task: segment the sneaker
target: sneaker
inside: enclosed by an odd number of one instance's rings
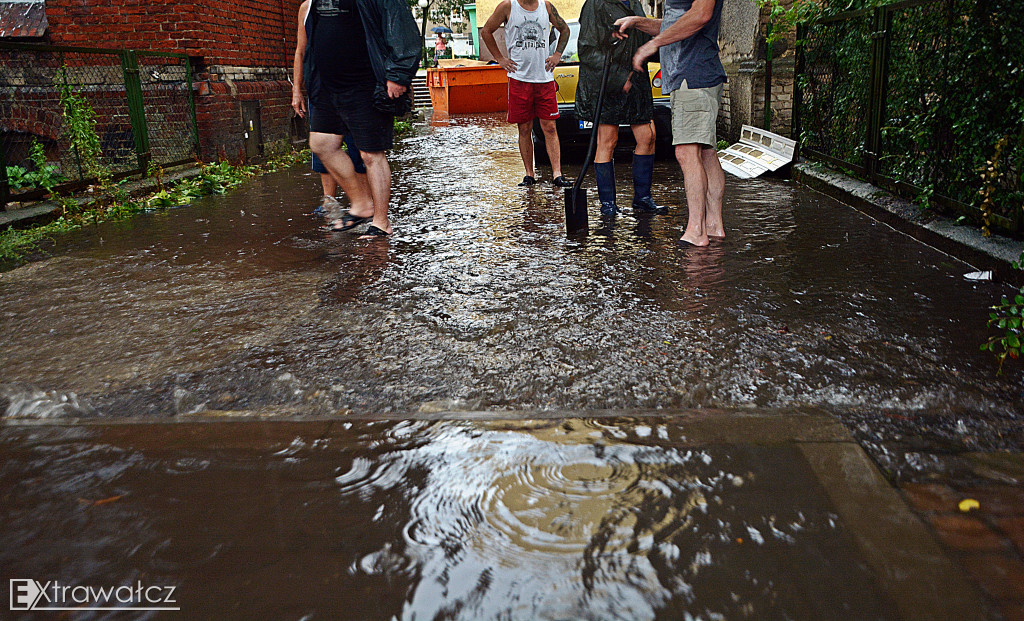
[[[337,212],[341,210],[341,205],[334,197],[328,196],[323,196],[320,203],[314,211],[314,215],[323,216],[328,216],[333,211]]]
[[[614,216],[618,214],[617,203],[608,201],[606,202],[601,202],[600,207],[600,212],[602,216]]]
[[[537,182],[535,178],[531,176],[527,175],[523,179],[518,185],[520,187],[527,187],[535,185]]]
[[[660,206],[656,204],[651,196],[647,196],[639,199],[634,198],[633,203],[633,208],[635,212],[644,213],[650,213],[663,215],[668,213],[668,208],[664,206]]]
[[[559,176],[551,181],[555,187],[566,188],[573,186],[573,182],[570,181],[563,176]]]

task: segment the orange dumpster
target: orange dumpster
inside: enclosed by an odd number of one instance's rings
[[[427,80],[434,112],[443,115],[452,114],[501,111],[507,110],[507,88],[508,80],[506,71],[497,65],[450,67],[428,68]]]

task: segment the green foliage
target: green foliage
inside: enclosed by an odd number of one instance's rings
[[[1014,0],[985,0],[977,3],[964,0],[950,0],[956,19],[951,20],[945,4],[912,7],[896,12],[893,20],[890,70],[886,104],[887,121],[882,130],[882,174],[917,186],[977,209],[986,233],[997,217],[1011,220],[1024,200],[1021,163],[1024,158],[1024,99],[1011,94],[1024,92],[1024,74],[1019,69],[1019,58],[1024,57],[1024,5]]]
[[[772,44],[784,38],[787,31],[799,25],[810,24],[823,14],[824,6],[820,3],[813,0],[795,0],[787,5],[780,0],[757,0],[758,7],[768,12],[768,17],[772,25],[771,33],[766,39],[766,44]]]
[[[26,169],[20,166],[6,166],[6,174],[10,188],[15,191],[27,188],[31,188],[35,187],[35,182],[30,178],[31,173]]]
[[[67,83],[58,83],[57,87],[63,110],[63,119],[66,136],[76,152],[85,173],[89,176],[93,176],[101,180],[110,177],[110,171],[102,165],[101,159],[102,154],[99,137],[95,128],[97,122],[95,112],[88,100],[76,92]]]
[[[41,188],[50,192],[54,186],[66,180],[59,172],[58,166],[51,164],[47,161],[43,145],[33,138],[29,158],[33,165],[34,170],[29,170],[20,166],[10,166],[6,167],[7,176],[11,189],[15,191],[26,189]]]
[[[922,207],[934,206],[939,196],[974,208],[987,233],[990,224],[1012,225],[1024,200],[1024,98],[1012,94],[1024,92],[1024,76],[1017,59],[1024,57],[1024,4],[1016,0],[940,0],[918,5],[902,5],[890,11],[887,75],[878,169],[880,175],[921,189],[914,197]],[[805,44],[805,73],[798,78],[804,96],[801,143],[845,162],[864,165],[871,92],[872,41],[875,28],[873,14],[869,13],[816,25],[812,16]],[[892,3],[878,0],[857,0],[844,5],[824,4],[820,15],[834,14],[836,9],[864,9]],[[797,21],[803,19],[793,7],[787,15]],[[776,0],[762,0],[769,5]]]
[[[412,125],[411,121],[403,119],[395,118],[394,121],[394,133],[396,136],[400,136],[411,131],[412,129]]]
[[[54,241],[55,236],[75,230],[81,226],[62,216],[52,223],[26,230],[17,230],[12,227],[0,233],[0,264],[11,264],[23,260],[28,253],[36,251],[44,241]]]
[[[1019,358],[1024,340],[1024,286],[1019,291],[1012,297],[1004,296],[999,304],[991,307],[988,325],[1002,331],[1002,334],[992,337],[985,343],[981,345],[981,350],[993,352],[1000,364],[1000,372],[1007,357],[1014,359]],[[1013,263],[1014,269],[1024,269],[1024,253],[1019,260]]]

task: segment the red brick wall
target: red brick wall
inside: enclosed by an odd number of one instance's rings
[[[290,67],[295,43],[296,17],[298,3],[293,0],[249,0],[242,2],[223,0],[49,0],[46,4],[49,24],[48,39],[54,44],[183,52],[193,56],[203,56],[207,65],[229,65],[251,67]]]
[[[195,76],[197,117],[204,159],[224,154],[234,160],[242,150],[243,132],[240,101],[260,100],[264,143],[289,138],[291,86],[283,77],[290,73],[295,43],[297,0],[248,0],[244,2],[219,0],[47,0],[48,41],[57,45],[136,49],[185,53],[203,62]],[[225,80],[224,65],[244,74],[246,69],[276,69],[274,77]]]
[[[265,143],[289,139],[290,122],[293,115],[291,107],[291,87],[288,82],[274,81],[234,82],[234,95],[230,86],[223,82],[211,82],[203,86],[197,98],[197,120],[201,139],[202,157],[207,160],[226,157],[233,161],[244,160],[243,131],[241,120],[241,101],[260,100],[262,130]]]

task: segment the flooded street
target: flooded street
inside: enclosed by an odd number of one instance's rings
[[[740,181],[729,177],[726,201],[728,240],[703,251],[687,251],[675,245],[685,221],[679,170],[671,160],[657,163],[655,197],[671,207],[671,215],[639,218],[627,214],[605,227],[592,215],[592,234],[578,241],[563,234],[562,195],[546,183],[531,189],[514,187],[522,173],[513,131],[497,117],[467,118],[405,138],[394,155],[394,237],[388,245],[320,231],[308,212],[319,196],[317,178],[301,168],[265,176],[224,197],[207,197],[191,206],[88,230],[73,241],[75,251],[0,275],[3,389],[10,397],[9,415],[171,415],[212,409],[319,414],[473,410],[569,410],[811,406],[998,418],[1022,413],[1021,366],[1008,364],[1002,376],[978,345],[987,338],[986,309],[1004,292],[998,285],[966,283],[961,276],[970,268],[806,188],[778,179]],[[619,203],[628,205],[630,184],[621,182]],[[628,163],[619,165],[619,179],[630,179]],[[75,392],[74,405],[56,403]]]
[[[656,162],[654,196],[671,214],[600,221],[591,180],[591,234],[566,238],[562,196],[542,166],[536,188],[515,187],[523,174],[514,128],[494,114],[416,128],[393,152],[392,239],[368,241],[322,231],[310,212],[319,200],[319,180],[305,166],[275,173],[185,207],[91,228],[61,241],[56,257],[0,273],[0,582],[28,578],[94,585],[171,584],[180,588],[181,619],[887,619],[992,618],[976,587],[968,584],[890,483],[962,476],[960,453],[1024,448],[1024,370],[1013,360],[1003,369],[978,346],[988,338],[987,309],[1010,289],[962,279],[971,268],[803,186],[782,179],[726,180],[726,240],[696,251],[677,245],[687,216],[676,162]],[[71,619],[164,618],[163,613],[77,613]],[[619,205],[630,205],[629,163],[618,164]],[[1002,485],[1020,482],[986,462]]]

